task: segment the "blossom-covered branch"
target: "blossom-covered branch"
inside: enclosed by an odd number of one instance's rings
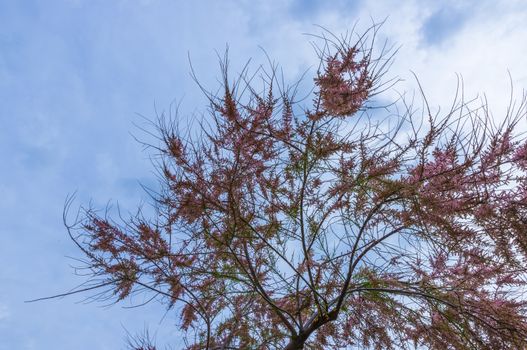
[[[481,108],[457,96],[449,112],[433,114],[423,96],[423,110],[396,100],[392,107],[407,106],[403,113],[379,107],[380,93],[392,86],[385,76],[393,57],[389,50],[376,51],[375,39],[379,26],[375,25],[362,35],[324,36],[318,52],[321,64],[315,76],[312,104],[296,99],[298,84],[284,85],[275,65],[250,77],[246,67],[236,79],[230,79],[227,58],[223,62],[220,94],[212,94],[202,87],[209,102],[208,113],[201,124],[201,133],[182,133],[174,121],[160,117],[158,127],[162,160],[159,167],[163,190],[155,196],[156,215],[146,218],[142,214],[119,222],[89,209],[70,232],[82,251],[92,277],[113,288],[106,295],[121,300],[143,292],[178,312],[190,349],[337,349],[355,346],[370,349],[519,349],[527,347],[526,261],[527,255],[527,140],[515,130],[526,115],[526,96],[496,126],[485,105]]]

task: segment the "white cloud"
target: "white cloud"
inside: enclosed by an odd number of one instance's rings
[[[400,48],[389,76],[396,75],[406,80],[396,87],[400,92],[416,90],[417,85],[411,71],[416,73],[432,106],[440,105],[446,107],[451,103],[455,92],[458,74],[462,76],[467,100],[485,94],[496,119],[503,119],[510,96],[510,84],[508,72],[510,71],[515,92],[515,98],[521,98],[521,90],[527,88],[527,71],[525,64],[527,53],[527,7],[525,2],[517,1],[510,2],[504,1],[495,2],[481,1],[476,7],[473,2],[439,3],[410,0],[394,2],[389,0],[365,1],[356,11],[346,12],[339,8],[327,9],[316,14],[310,20],[324,25],[337,34],[348,30],[355,21],[359,20],[359,28],[369,26],[371,18],[378,20],[387,19],[380,32],[381,39],[385,38]],[[445,31],[444,37],[439,43],[430,43],[426,41],[424,29],[430,16],[445,9],[449,11],[457,11],[457,18],[462,22],[453,29],[437,27],[432,30]],[[306,27],[305,22],[297,27]]]
[[[6,320],[10,317],[11,314],[7,306],[7,305],[0,304],[0,322],[2,322]]]
[[[243,6],[245,2],[238,8],[240,19],[239,35],[229,38],[230,31],[223,32],[233,47],[234,58],[242,60],[255,55],[256,45],[260,45],[283,66],[287,79],[297,77],[307,66],[315,64],[317,60],[309,43],[310,38],[301,33],[319,34],[321,30],[312,24],[322,25],[337,35],[348,30],[358,21],[358,29],[371,25],[371,19],[379,21],[388,18],[380,32],[380,39],[386,39],[400,48],[389,76],[396,75],[404,79],[404,83],[398,85],[398,91],[415,90],[417,86],[411,71],[416,73],[432,105],[450,105],[455,92],[458,74],[463,77],[467,99],[486,94],[497,119],[503,115],[509,99],[510,85],[508,71],[510,71],[518,98],[520,89],[527,87],[527,72],[524,61],[527,56],[527,27],[525,20],[527,16],[527,6],[520,1],[482,1],[476,6],[470,1],[440,3],[411,0],[401,1],[381,0],[377,1],[366,1],[347,12],[345,2],[335,2],[334,6],[319,7],[308,16],[301,16],[289,10],[293,2],[269,2],[265,5]],[[453,29],[447,28],[449,21],[437,23],[427,30],[444,31],[440,42],[427,42],[424,32],[430,18],[442,10],[447,17],[452,12],[460,23]],[[202,76],[215,73],[213,67],[198,73]],[[254,51],[240,52],[239,48]]]

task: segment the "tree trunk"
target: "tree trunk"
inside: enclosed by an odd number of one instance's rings
[[[291,339],[290,341],[284,349],[285,350],[300,350],[304,349],[304,344],[308,337],[308,336],[304,334],[301,334],[296,337]]]
[[[297,335],[292,337],[290,341],[284,349],[285,350],[300,350],[304,349],[304,345],[306,341],[312,333],[325,324],[332,321],[336,319],[339,311],[335,309],[321,317],[317,315],[314,316],[311,322],[308,322],[309,326]]]

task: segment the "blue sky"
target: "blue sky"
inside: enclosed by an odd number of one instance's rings
[[[156,184],[148,155],[129,133],[146,138],[134,125],[145,123],[141,116],[154,117],[154,105],[159,110],[167,109],[174,99],[181,101],[182,116],[205,110],[205,101],[189,75],[188,52],[202,84],[215,88],[218,71],[215,50],[222,51],[229,44],[233,70],[240,69],[245,60],[252,57],[256,63],[263,62],[261,45],[272,58],[281,63],[288,79],[294,79],[317,61],[305,33],[319,33],[316,23],[340,34],[357,22],[363,27],[370,24],[370,17],[379,20],[389,17],[380,34],[401,48],[391,72],[405,80],[396,88],[403,91],[415,88],[410,69],[418,75],[432,104],[448,104],[453,95],[457,72],[463,75],[469,97],[485,91],[498,119],[502,115],[509,96],[508,69],[516,90],[527,88],[527,3],[523,1],[348,1],[282,0],[260,1],[181,1],[137,0],[0,0],[0,157],[2,166],[0,173],[0,349],[124,349],[125,329],[134,334],[148,327],[158,338],[161,344],[177,339],[174,315],[153,304],[140,309],[125,309],[118,305],[110,307],[95,303],[84,303],[81,296],[29,304],[22,301],[66,291],[84,281],[72,273],[67,256],[80,257],[62,225],[62,210],[66,196],[77,190],[76,206],[92,201],[96,207],[103,207],[109,200],[118,201],[122,208],[132,211],[145,196],[138,183]]]

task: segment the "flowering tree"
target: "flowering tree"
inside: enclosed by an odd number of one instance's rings
[[[148,218],[140,215],[118,222],[89,209],[69,230],[71,236],[82,251],[93,283],[88,289],[103,288],[100,295],[122,300],[136,293],[145,293],[178,312],[188,349],[413,349],[524,349],[527,345],[526,263],[527,253],[527,141],[513,132],[526,113],[525,99],[510,107],[503,123],[496,126],[485,107],[473,108],[459,97],[447,113],[433,115],[424,102],[421,114],[410,105],[402,112],[378,116],[388,109],[374,108],[375,95],[392,86],[381,79],[391,63],[391,53],[373,51],[376,25],[362,36],[328,37],[318,50],[320,66],[314,78],[313,103],[296,100],[296,85],[286,87],[277,76],[276,66],[260,71],[260,83],[245,70],[231,82],[226,59],[222,64],[222,87],[219,94],[205,93],[211,103],[199,137],[185,136],[174,122],[159,117],[162,191],[155,195],[156,216]],[[142,339],[135,349],[155,349]]]

